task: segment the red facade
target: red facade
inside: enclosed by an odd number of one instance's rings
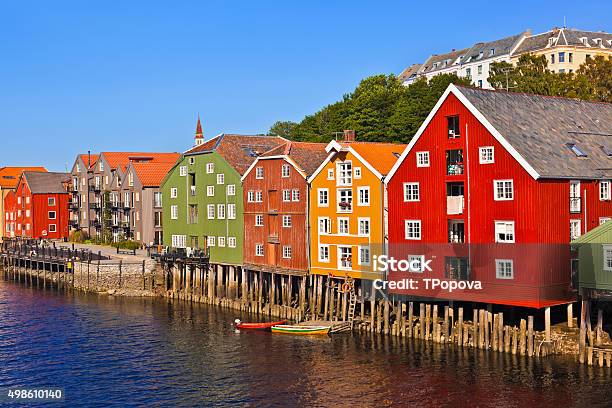
[[[48,239],[60,239],[67,238],[69,233],[68,223],[69,219],[68,203],[69,197],[68,193],[32,193],[27,183],[22,176],[15,192],[7,195],[4,202],[6,230],[5,235],[11,237],[43,238]]]
[[[243,179],[244,207],[244,266],[249,269],[297,275],[304,275],[308,272],[307,221],[308,186],[304,175],[282,157],[273,157],[269,158],[260,158]],[[283,178],[283,165],[288,175]],[[261,192],[261,202],[258,202],[258,192]],[[291,220],[283,222],[286,217]]]
[[[570,219],[579,219],[582,233],[599,225],[601,217],[612,217],[612,202],[599,200],[599,182],[591,180],[580,182],[580,199],[574,201],[575,208],[570,211],[570,180],[554,179],[535,179],[486,128],[454,94],[450,92],[388,183],[389,209],[389,255],[399,259],[412,255],[423,255],[430,260],[433,271],[391,274],[391,279],[412,278],[462,279],[482,282],[482,289],[449,292],[425,290],[422,285],[418,290],[396,290],[395,293],[438,298],[533,307],[541,307],[564,303],[572,299],[571,284]],[[512,180],[512,199],[500,200],[495,197],[495,181]],[[407,239],[406,220],[420,221],[420,239]],[[510,223],[514,223],[513,243],[500,243],[496,232],[502,231],[504,225],[495,223],[506,222],[506,231],[511,232]],[[404,201],[405,183],[418,183],[418,200]],[[512,277],[499,278],[498,271],[504,268],[496,261],[512,260]],[[481,163],[480,150],[484,147],[493,147],[493,163]],[[449,137],[449,117],[458,117],[458,133]],[[417,165],[418,152],[429,152],[429,166]],[[461,258],[468,260],[469,273],[462,275]]]

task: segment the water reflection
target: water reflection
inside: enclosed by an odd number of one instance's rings
[[[119,405],[294,406],[327,406],[350,405],[357,407],[404,406],[588,406],[609,406],[612,400],[610,369],[581,366],[566,358],[528,359],[515,356],[366,335],[328,338],[306,338],[247,331],[235,332],[231,324],[236,317],[249,318],[205,306],[146,299],[128,299],[79,294],[63,295],[0,282],[0,382],[1,386],[58,386],[66,389],[67,401],[73,406],[112,403]]]

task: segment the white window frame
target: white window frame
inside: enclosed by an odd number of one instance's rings
[[[612,245],[608,245],[604,244],[602,246],[602,253],[603,261],[602,265],[604,271],[612,271]]]
[[[178,218],[178,205],[172,205],[171,208],[171,219],[173,220],[177,220]]]
[[[300,190],[298,189],[293,189],[291,192],[291,201],[294,202],[299,202],[300,200]]]
[[[292,257],[292,250],[291,246],[287,245],[283,246],[283,259],[291,259]]]
[[[48,206],[56,206],[56,204],[55,197],[48,197]]]
[[[516,230],[514,221],[494,221],[494,234],[495,232],[494,241],[496,243],[515,243],[516,239]],[[501,239],[498,235],[498,230],[501,230],[502,226],[505,230],[504,235],[508,235],[508,228],[511,227],[512,229],[512,239],[505,239],[507,238]]]
[[[228,237],[227,242],[229,248],[236,248],[236,237]]]
[[[340,235],[349,235],[350,233],[350,218],[348,217],[337,217],[337,227],[338,229],[337,234]],[[344,232],[342,231],[347,230]],[[343,227],[345,226],[346,228]]]
[[[330,245],[324,244],[319,244],[318,251],[318,261],[324,263],[329,263],[330,261]],[[326,253],[326,257],[324,258],[321,257],[322,253],[321,249],[324,249]]]
[[[236,204],[230,203],[228,204],[227,205],[227,219],[234,220],[236,219]]]
[[[209,174],[213,174],[214,172],[214,163],[207,163],[206,166],[206,173]]]
[[[352,186],[353,176],[353,165],[351,160],[345,160],[336,164],[336,171],[337,175],[336,181],[336,185],[342,187],[347,187]]]
[[[612,220],[612,217],[599,217],[599,225],[601,225],[608,221]]]
[[[255,256],[259,257],[263,257],[264,255],[264,245],[262,244],[256,244],[255,247]]]
[[[329,189],[327,188],[318,188],[317,191],[318,203],[318,207],[329,207]],[[325,197],[326,199],[324,203],[323,204],[321,200],[322,196],[322,193],[325,193]]]
[[[291,190],[287,189],[283,189],[282,192],[282,201],[285,202],[290,202],[291,200]]]
[[[420,152],[416,152],[416,166],[419,167],[430,167],[430,156],[429,151],[418,151]]]
[[[264,170],[263,166],[257,166],[255,169],[255,178],[258,179],[263,179],[264,177]]]
[[[514,188],[513,179],[504,179],[500,180],[493,180],[494,196],[494,201],[510,201],[514,200]],[[501,183],[502,194],[500,197],[499,193],[499,189],[498,187]],[[510,189],[509,196],[506,188],[509,183]]]
[[[292,219],[291,215],[283,215],[282,218],[282,227],[285,228],[292,228]]]
[[[290,167],[292,167],[288,164],[283,164],[281,170],[281,176],[282,178],[286,178],[290,177]]]
[[[359,245],[358,248],[358,265],[363,266],[369,266],[371,265],[372,257],[371,250],[369,245]],[[364,252],[364,249],[367,252],[368,258],[365,262],[362,256]]]
[[[353,265],[353,250],[352,246],[348,245],[338,245],[337,248],[337,257],[338,269],[343,270],[351,270]],[[344,266],[342,260],[341,253],[343,249],[349,249],[351,257],[350,264],[350,266]]]
[[[363,187],[358,187],[357,191],[358,201],[357,205],[360,206],[370,206],[370,188],[369,186],[365,186]],[[366,201],[362,201],[362,192],[365,192],[367,195],[367,199]]]
[[[329,168],[327,172],[327,180],[334,180],[335,176],[334,178],[334,169],[330,168]]]
[[[226,209],[225,204],[217,204],[217,219],[225,219],[226,213]]]
[[[216,245],[216,237],[214,236],[208,236],[207,239],[207,246],[210,247],[215,247]]]
[[[422,273],[424,272],[424,268],[425,256],[423,255],[408,255],[407,260],[408,258],[409,265],[412,266],[412,262],[414,261],[418,261],[420,265],[420,268],[416,269],[411,269],[408,271],[415,273]]]
[[[599,197],[600,201],[610,201],[611,199],[611,188],[610,181],[608,180],[603,180],[599,182]]]
[[[179,169],[179,174],[182,178],[183,177],[187,176],[187,166],[180,166]]]
[[[220,247],[225,247],[226,245],[226,238],[222,236],[218,236],[220,237],[217,237],[217,246]]]
[[[581,220],[579,219],[570,219],[570,239],[573,240],[581,236],[582,234],[582,227]]]
[[[479,147],[479,163],[482,164],[493,164],[494,162],[494,146],[481,146],[483,147]],[[488,153],[490,150],[490,158],[488,158],[489,154]]]
[[[263,227],[264,225],[264,218],[263,214],[256,214],[255,217],[255,227]]]
[[[362,177],[362,168],[360,167],[354,167],[353,171],[354,173],[354,179],[361,179]]]
[[[173,186],[170,190],[170,198],[173,199],[178,197],[178,188],[174,187]]]
[[[422,238],[422,225],[421,220],[408,219],[404,221],[405,228],[405,239],[408,240],[421,240]],[[409,231],[408,233],[409,225],[414,224],[413,228],[416,232],[417,227],[418,225],[418,234],[414,233],[416,234],[409,236]]]
[[[207,219],[212,220],[216,219],[215,218],[216,211],[215,210],[215,205],[213,204],[208,204],[207,207]]]
[[[404,202],[420,202],[420,186],[419,182],[407,182],[403,184]],[[416,186],[416,190],[414,189]]]
[[[226,194],[229,196],[235,196],[236,192],[236,188],[235,184],[228,184],[226,188]]]
[[[57,219],[57,212],[55,211],[48,211],[48,218],[53,220]],[[54,214],[53,215],[53,216],[50,215]]]
[[[57,232],[57,225],[55,224],[49,224],[49,232],[53,232],[53,233]]]
[[[219,173],[216,175],[217,183],[215,184],[222,185],[225,183],[224,174],[225,173]]]
[[[358,220],[358,235],[362,237],[369,237],[371,232],[371,222],[369,217],[359,217]],[[365,225],[367,225],[367,232],[363,232],[361,227]]]
[[[318,217],[318,231],[320,235],[327,235],[331,234],[331,228],[332,230],[331,223],[331,218],[329,217]],[[326,228],[321,228],[322,226],[323,224]]]
[[[207,188],[207,197],[214,197],[215,193],[215,186],[213,185],[208,185]]]
[[[255,192],[252,190],[251,190],[247,192],[247,202],[250,203],[254,203],[255,201]]]
[[[263,203],[263,194],[261,190],[259,190],[255,192],[255,202],[261,203],[262,201]]]
[[[514,279],[514,275],[513,260],[511,259],[497,259],[495,260],[496,270],[496,279],[512,280]],[[506,276],[506,267],[509,263],[510,267],[510,276]],[[503,271],[500,269],[503,268]]]

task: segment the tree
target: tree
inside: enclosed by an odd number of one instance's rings
[[[295,129],[298,124],[294,122],[290,121],[276,121],[270,128],[267,135],[273,135],[282,137],[288,139],[292,139],[292,133]]]
[[[597,56],[594,58],[589,58],[585,63],[581,65],[578,71],[578,76],[582,76],[589,86],[588,92],[592,97],[595,100],[607,102],[612,102],[612,57],[605,58],[602,56]]]

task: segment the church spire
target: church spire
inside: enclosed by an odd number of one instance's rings
[[[198,118],[196,127],[195,140],[195,145],[198,146],[202,144],[203,144],[204,140],[203,134],[200,117],[198,113]]]

